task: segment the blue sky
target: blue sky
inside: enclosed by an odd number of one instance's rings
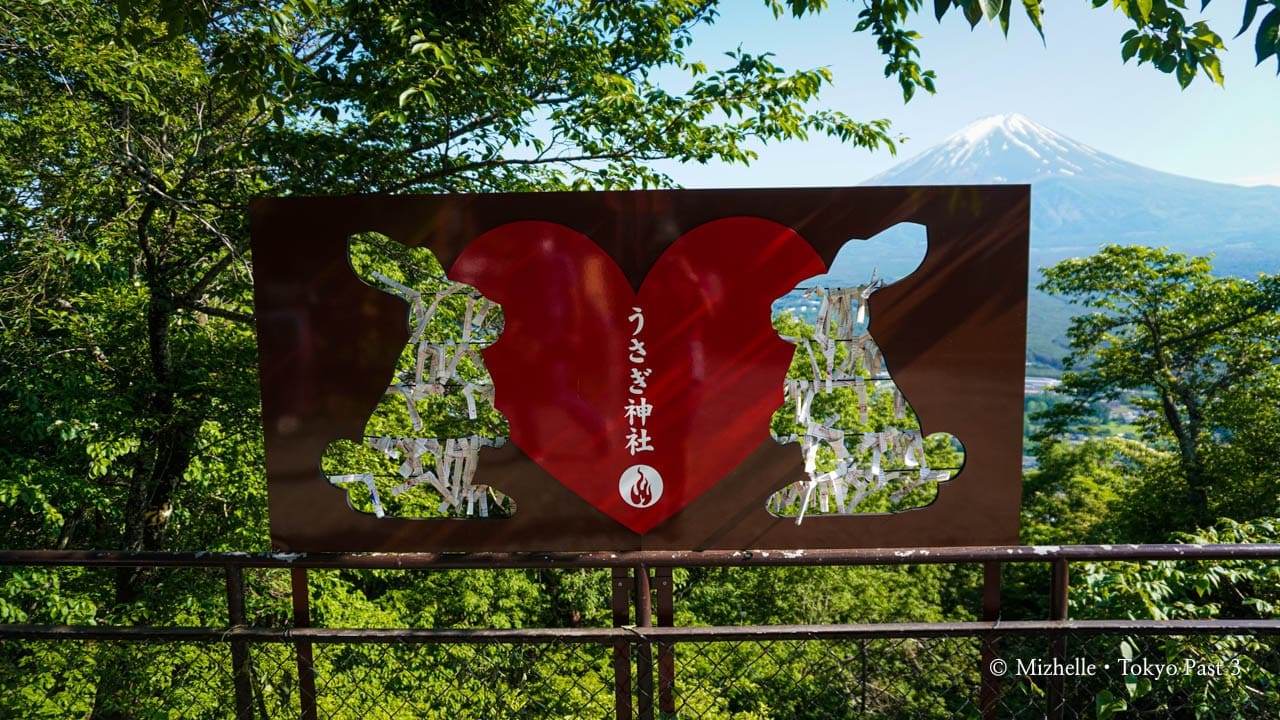
[[[757,148],[761,158],[750,166],[659,164],[660,168],[686,187],[853,185],[921,152],[972,121],[993,114],[1019,112],[1063,134],[1121,158],[1167,172],[1222,182],[1280,184],[1280,84],[1274,58],[1255,68],[1252,32],[1233,40],[1240,23],[1240,4],[1220,0],[1210,6],[1205,19],[1226,39],[1228,51],[1223,57],[1225,89],[1200,76],[1185,92],[1170,75],[1120,60],[1120,35],[1130,27],[1127,20],[1107,7],[1095,10],[1081,0],[1051,3],[1044,18],[1044,44],[1017,7],[1007,40],[997,26],[984,23],[973,29],[954,11],[939,25],[929,12],[912,20],[921,35],[922,65],[939,73],[937,95],[920,94],[904,106],[897,82],[883,77],[883,62],[867,33],[853,34],[857,5],[846,0],[831,0],[831,8],[816,18],[775,20],[761,0],[725,0],[718,23],[699,30],[690,56],[722,66],[722,51],[739,45],[752,52],[773,51],[776,63],[789,68],[828,66],[836,77],[818,105],[843,111],[858,119],[890,118],[896,133],[909,137],[896,158],[884,150],[873,153],[823,138]]]

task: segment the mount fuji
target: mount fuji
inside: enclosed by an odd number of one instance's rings
[[[866,184],[880,185],[901,184],[953,184],[1028,183],[1056,177],[1103,176],[1118,177],[1139,167],[1100,152],[1034,122],[1017,113],[987,117],[972,123],[915,158],[869,180]]]
[[[988,117],[968,125],[939,144],[863,183],[869,185],[980,184],[1009,183],[1032,184],[1031,241],[1032,284],[1039,282],[1037,269],[1065,258],[1089,255],[1108,243],[1164,246],[1179,252],[1201,255],[1213,253],[1216,272],[1248,277],[1280,269],[1280,186],[1247,187],[1211,182],[1161,172],[1117,158],[1046,128],[1017,113]],[[1077,309],[1033,290],[1030,312],[1029,364],[1053,369],[1065,353],[1065,322]]]

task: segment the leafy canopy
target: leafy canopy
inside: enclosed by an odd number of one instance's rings
[[[751,143],[829,133],[866,148],[893,147],[886,120],[861,122],[837,112],[807,109],[831,76],[826,69],[787,71],[764,54],[733,51],[720,68],[707,68],[684,57],[693,29],[716,19],[716,4],[671,0],[644,4],[473,0],[463,3],[296,1],[196,4],[159,0],[41,2],[14,0],[0,26],[0,137],[7,151],[0,158],[1,315],[5,330],[0,347],[0,428],[7,471],[0,479],[0,502],[11,545],[136,548],[252,546],[265,539],[246,208],[254,195],[291,193],[505,191],[670,184],[646,165],[653,159],[748,161]],[[687,82],[657,80],[661,68],[681,70]]]
[[[1261,275],[1255,280],[1212,276],[1210,260],[1143,246],[1107,246],[1093,257],[1065,260],[1046,270],[1040,288],[1091,311],[1073,319],[1068,331],[1070,350],[1060,391],[1072,399],[1045,412],[1049,434],[1062,434],[1088,420],[1097,401],[1127,399],[1145,412],[1139,422],[1150,440],[1169,449],[1174,459],[1159,493],[1166,497],[1168,513],[1184,518],[1165,530],[1207,526],[1218,514],[1244,519],[1277,512],[1276,482],[1280,477],[1280,402],[1280,275]],[[1168,497],[1169,484],[1183,487],[1181,503]]]
[[[1184,89],[1202,72],[1218,85],[1225,83],[1218,53],[1227,49],[1222,37],[1204,21],[1190,17],[1184,0],[1088,0],[1094,9],[1109,6],[1131,21],[1133,27],[1121,36],[1121,57],[1124,63],[1137,56],[1139,65],[1149,63],[1162,73],[1173,74]],[[933,70],[922,70],[916,59],[920,54],[917,42],[923,36],[905,26],[909,19],[922,11],[922,0],[865,0],[854,31],[870,31],[881,53],[887,57],[885,77],[896,76],[908,101],[918,87],[934,93],[936,76]],[[1280,0],[1245,0],[1238,38],[1256,26],[1254,49],[1258,65],[1274,56],[1280,75]],[[984,21],[998,23],[1003,33],[1008,35],[1014,0],[933,0],[933,13],[939,22],[951,11],[961,12],[972,28]],[[768,0],[776,16],[788,12],[797,17],[823,11],[828,5],[827,0]],[[1043,40],[1044,0],[1022,0],[1022,12]],[[1212,0],[1200,0],[1200,12],[1207,8]]]

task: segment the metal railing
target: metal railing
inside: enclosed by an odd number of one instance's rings
[[[0,705],[13,713],[26,700],[76,717],[233,717],[239,720],[281,717],[665,717],[1050,717],[1272,717],[1280,715],[1280,619],[1146,620],[1071,620],[1067,601],[1072,563],[1102,561],[1277,561],[1280,545],[1240,544],[942,548],[804,551],[319,555],[41,551],[0,551],[0,567],[187,568],[220,572],[226,596],[226,622],[185,626],[0,624],[0,677],[41,666],[43,687],[6,684]],[[976,565],[982,567],[982,620],[962,622],[676,627],[673,569],[705,567],[912,565]],[[611,569],[612,627],[470,628],[313,628],[311,573],[323,570],[483,570],[584,568]],[[1002,568],[1022,562],[1049,565],[1048,618],[1016,621],[1001,620]],[[250,625],[246,611],[246,572],[287,574],[288,617],[267,625]],[[109,688],[90,680],[105,667],[120,670]],[[1203,703],[1233,699],[1206,715]]]

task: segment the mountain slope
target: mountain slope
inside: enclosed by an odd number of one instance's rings
[[[1032,237],[1033,258],[1046,263],[1091,252],[1105,243],[1130,243],[1167,246],[1180,252],[1216,253],[1220,271],[1248,275],[1280,266],[1280,186],[1245,187],[1204,181],[1157,171],[1120,159],[1066,137],[1015,113],[982,119],[957,132],[942,143],[864,183],[874,185],[1025,183],[1033,184]]]
[[[987,117],[968,126],[923,153],[863,183],[873,185],[1028,183],[1032,185],[1031,263],[1034,270],[1068,257],[1088,255],[1107,243],[1165,246],[1180,252],[1215,255],[1215,267],[1222,273],[1248,276],[1280,270],[1280,186],[1243,187],[1198,180],[1153,170],[1099,151],[1042,126],[1019,114]],[[1029,358],[1038,364],[1059,359],[1065,349],[1064,330],[1072,309],[1059,301],[1033,291]],[[1039,275],[1033,272],[1033,286]]]

